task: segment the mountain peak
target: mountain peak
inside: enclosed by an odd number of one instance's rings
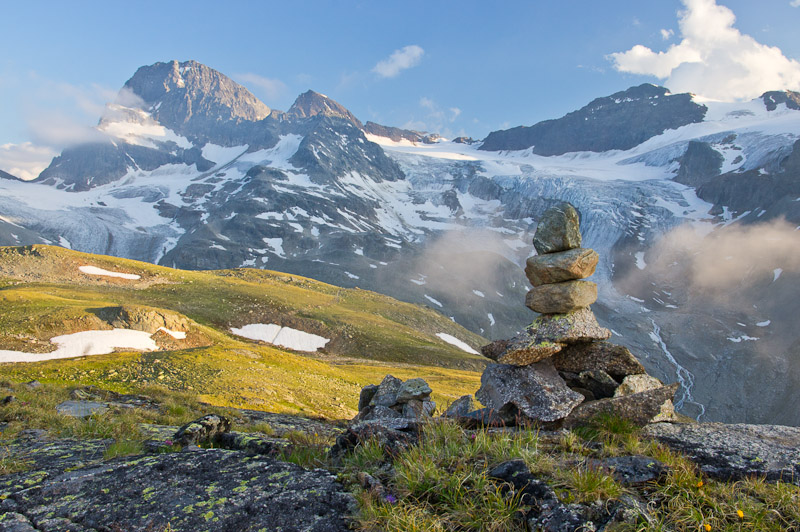
[[[153,117],[163,125],[175,131],[192,136],[202,136],[205,130],[220,122],[234,120],[258,121],[268,116],[271,110],[248,90],[216,70],[193,60],[181,62],[174,60],[166,63],[159,62],[152,65],[140,67],[124,85],[117,98],[117,103],[127,106],[140,107],[152,113]]]
[[[362,123],[347,109],[339,103],[324,95],[316,92],[312,90],[308,90],[297,97],[294,103],[286,114],[294,118],[309,118],[318,115],[338,117],[348,120],[360,129],[364,129]]]

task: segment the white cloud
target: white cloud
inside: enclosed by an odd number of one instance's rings
[[[47,167],[57,152],[48,147],[34,145],[30,142],[18,144],[8,144],[0,145],[0,169],[1,169],[23,180],[30,180],[36,178],[42,170]]]
[[[800,89],[800,62],[786,57],[779,48],[767,46],[744,34],[734,27],[735,15],[728,7],[717,5],[715,0],[681,0],[686,8],[679,12],[679,29],[682,40],[671,46],[664,52],[656,52],[642,45],[636,45],[627,51],[609,54],[617,71],[654,76],[665,81],[665,85],[674,92],[693,92],[703,97],[718,100],[735,100],[755,98],[767,90]]]
[[[790,3],[791,6],[794,7],[800,7],[800,0],[792,0]]]
[[[424,50],[419,45],[409,45],[395,51],[386,59],[379,61],[372,70],[380,76],[386,78],[396,77],[402,71],[415,66],[420,63],[421,59],[424,54]]]
[[[271,101],[277,100],[284,95],[288,88],[285,83],[278,79],[269,78],[252,73],[245,73],[241,74],[237,74],[234,78],[241,83],[255,88],[254,92],[261,94],[266,100]]]
[[[451,138],[455,136],[465,136],[460,133],[456,135],[450,127],[453,122],[461,115],[462,111],[457,107],[444,108],[440,106],[433,100],[427,97],[421,97],[419,101],[419,106],[425,110],[425,116],[421,119],[412,119],[406,122],[402,127],[407,129],[441,134],[447,138]]]
[[[671,29],[661,29],[660,31],[661,35],[664,40],[668,40],[674,35],[674,31]]]

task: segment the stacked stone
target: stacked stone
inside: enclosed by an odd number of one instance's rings
[[[592,249],[582,248],[578,213],[571,204],[561,203],[547,210],[539,222],[533,241],[537,254],[527,260],[526,275],[533,286],[526,298],[526,306],[540,315],[522,332],[510,340],[499,340],[483,347],[482,354],[499,363],[489,365],[484,372],[476,398],[507,422],[530,421],[541,423],[557,422],[569,426],[603,411],[613,410],[641,424],[657,419],[669,419],[673,414],[671,400],[677,385],[667,386],[646,374],[644,368],[626,348],[604,342],[611,334],[609,329],[601,328],[589,306],[597,300],[597,285],[584,279],[594,274],[599,255]]]
[[[405,428],[421,420],[430,418],[435,411],[436,405],[429,397],[432,391],[428,384],[421,378],[410,379],[405,382],[388,374],[379,385],[367,385],[362,389],[359,400],[359,413],[353,421],[358,422],[375,422],[391,428]]]

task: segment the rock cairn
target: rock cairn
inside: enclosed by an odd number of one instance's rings
[[[362,388],[358,404],[359,413],[353,421],[358,422],[376,422],[382,425],[397,429],[404,429],[423,419],[429,419],[435,411],[436,405],[430,398],[431,388],[422,378],[415,378],[403,381],[388,374],[379,385],[368,385]]]
[[[561,203],[547,210],[539,222],[533,241],[537,254],[527,259],[526,274],[533,287],[526,296],[526,307],[541,314],[527,328],[512,339],[496,341],[482,348],[482,353],[498,363],[489,365],[483,374],[476,398],[506,423],[525,422],[571,426],[588,420],[600,413],[613,411],[640,424],[673,418],[674,414],[671,400],[678,385],[666,386],[649,375],[627,348],[605,342],[612,333],[599,325],[589,306],[597,300],[597,285],[584,279],[594,274],[599,258],[594,250],[582,247],[578,212],[569,203]]]

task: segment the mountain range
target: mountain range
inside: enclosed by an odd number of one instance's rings
[[[584,245],[596,249],[602,258],[595,275],[601,297],[593,307],[601,322],[638,356],[649,372],[668,382],[682,383],[675,403],[680,412],[705,420],[800,424],[800,414],[791,401],[800,382],[800,337],[797,333],[800,196],[800,93],[773,91],[747,103],[708,102],[646,83],[596,100],[564,117],[492,133],[479,142],[362,122],[342,105],[312,90],[300,95],[288,112],[273,110],[225,75],[199,63],[174,61],[141,67],[107,107],[96,128],[96,141],[67,147],[36,180],[27,183],[0,172],[0,245],[49,244],[187,269],[265,268],[301,275],[345,287],[360,287],[428,306],[485,338],[508,337],[534,318],[522,303],[528,287],[521,265],[534,252],[530,241],[540,214],[556,202],[569,201],[580,211]]]

